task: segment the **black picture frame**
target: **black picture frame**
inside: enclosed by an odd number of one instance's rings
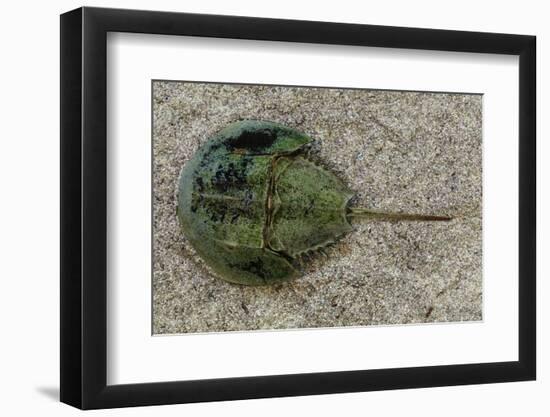
[[[61,15],[61,311],[61,401],[82,409],[104,408],[352,392],[534,380],[536,376],[536,211],[536,38],[531,36],[364,25],[209,15],[96,8],[83,7]],[[519,322],[519,361],[504,362],[282,375],[134,384],[109,386],[106,382],[107,352],[107,262],[107,180],[106,41],[108,32],[121,32],[329,44],[515,55],[519,56]]]

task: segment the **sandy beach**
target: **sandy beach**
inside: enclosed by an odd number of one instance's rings
[[[215,84],[153,81],[153,334],[404,324],[432,322],[478,321],[482,319],[482,95]],[[386,211],[448,215],[454,218],[449,222],[356,222],[352,232],[305,266],[301,277],[289,282],[269,287],[250,287],[231,284],[217,278],[197,255],[181,232],[176,215],[177,182],[182,167],[212,135],[230,123],[242,119],[270,120],[297,129],[316,140],[311,152],[356,192],[355,205]]]

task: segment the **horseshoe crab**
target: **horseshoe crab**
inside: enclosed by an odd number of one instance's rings
[[[352,231],[351,222],[354,218],[393,221],[403,220],[444,221],[451,217],[414,214],[386,213],[350,206],[350,201],[354,194],[336,175],[307,158],[304,151],[312,139],[299,131],[273,122],[244,120],[229,125],[204,144],[184,166],[179,181],[177,215],[184,234],[198,253],[220,278],[233,283],[249,285],[261,285],[272,284],[287,280],[300,274],[300,260],[305,256],[335,242],[344,235]]]

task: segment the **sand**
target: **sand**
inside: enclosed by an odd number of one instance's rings
[[[239,85],[153,81],[153,334],[404,324],[434,322],[482,321],[482,95]],[[196,254],[180,230],[176,214],[177,181],[182,167],[208,138],[231,122],[247,118],[275,121],[300,130],[316,140],[313,152],[357,193],[355,204],[379,210],[448,215],[454,218],[449,222],[354,222],[354,231],[304,267],[303,276],[287,283],[269,287],[249,287],[231,284],[217,278]]]

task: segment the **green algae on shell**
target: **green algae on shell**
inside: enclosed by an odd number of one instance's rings
[[[349,206],[354,193],[333,173],[307,159],[303,150],[312,142],[311,138],[294,129],[271,122],[251,120],[243,120],[229,125],[209,140],[183,168],[179,181],[177,213],[183,233],[198,253],[220,278],[230,282],[249,285],[263,285],[277,283],[299,276],[301,257],[335,242],[351,230],[351,218],[358,217],[377,220],[450,220],[450,217],[379,212]]]

